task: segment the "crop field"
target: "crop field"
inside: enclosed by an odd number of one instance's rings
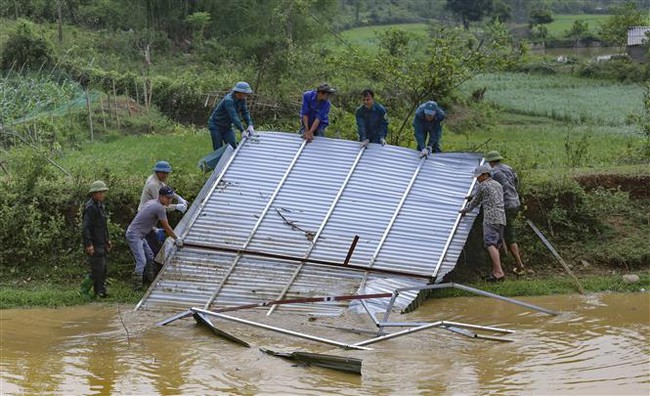
[[[587,22],[590,33],[597,33],[600,24],[610,16],[606,14],[558,14],[553,16],[554,21],[547,25],[548,31],[552,36],[559,37],[564,36],[567,30],[571,29],[572,26],[576,20]]]
[[[377,33],[383,32],[393,28],[403,30],[416,36],[425,37],[427,33],[426,24],[422,23],[417,23],[413,24],[400,24],[362,27],[346,30],[340,33],[341,37],[350,43],[350,44],[364,46],[373,46],[376,42],[376,37]]]
[[[551,76],[516,73],[497,73],[478,76],[462,88],[468,92],[483,87],[487,88],[485,98],[509,111],[520,114],[547,117],[560,121],[606,126],[611,130],[623,133],[632,131],[626,122],[630,114],[642,112],[643,87],[632,84],[621,84],[607,81],[582,79],[566,75],[555,75]]]

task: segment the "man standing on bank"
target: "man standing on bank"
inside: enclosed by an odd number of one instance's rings
[[[514,224],[520,210],[521,204],[519,195],[517,191],[518,185],[518,177],[514,170],[509,166],[501,162],[503,158],[498,151],[491,151],[486,154],[485,159],[491,167],[491,177],[502,186],[504,194],[504,203],[506,218],[506,223],[504,231],[505,244],[512,254],[515,260],[515,266],[512,271],[519,276],[525,273],[525,268],[521,259]]]
[[[106,257],[112,246],[109,235],[107,225],[107,214],[103,203],[108,188],[104,182],[99,180],[92,183],[89,192],[90,198],[84,206],[82,224],[82,235],[84,248],[85,252],[88,256],[89,270],[89,274],[82,283],[81,288],[81,295],[87,299],[90,299],[89,291],[92,286],[95,295],[104,299],[107,295],[105,282],[106,280],[107,268]]]
[[[460,212],[463,215],[469,212],[481,204],[483,211],[483,228],[484,246],[488,251],[493,265],[492,272],[486,276],[486,280],[490,282],[495,282],[502,281],[505,277],[501,264],[499,250],[503,242],[503,234],[506,221],[504,206],[503,190],[500,184],[490,177],[491,168],[487,165],[481,165],[475,169],[474,174],[479,183],[476,194]]]
[[[128,227],[125,236],[135,260],[135,267],[133,275],[133,285],[135,290],[140,290],[143,285],[143,277],[146,263],[153,260],[153,253],[145,239],[146,236],[157,223],[160,222],[166,234],[174,239],[176,246],[182,247],[182,241],[176,236],[167,219],[166,207],[170,204],[175,195],[173,189],[167,185],[160,188],[158,198],[148,201],[137,213],[135,217]]]
[[[371,89],[367,89],[362,92],[363,104],[357,108],[355,113],[359,139],[362,147],[366,147],[370,143],[380,143],[382,146],[386,144],[388,121],[386,109],[380,104],[375,102],[374,97],[374,91]]]
[[[443,109],[439,107],[435,101],[427,101],[419,106],[416,111],[413,123],[415,137],[417,144],[417,150],[421,152],[420,157],[428,157],[432,152],[437,153],[441,152],[440,143],[442,132],[441,122],[444,120],[446,115]],[[428,134],[428,143],[426,143],[427,139]]]
[[[241,133],[243,138],[254,134],[254,130],[253,123],[248,110],[246,99],[248,95],[253,93],[253,91],[248,83],[242,81],[237,83],[229,93],[225,95],[213,111],[209,119],[208,126],[210,131],[212,142],[212,146],[214,151],[218,150],[225,143],[229,144],[235,149],[237,145],[235,134],[232,128],[233,124]],[[240,116],[241,115],[246,122],[248,127],[245,131]]]
[[[325,130],[329,124],[328,117],[331,107],[330,97],[335,93],[335,89],[326,83],[322,83],[317,89],[304,92],[300,115],[301,119],[301,126],[300,133],[305,140],[309,143],[313,140],[314,136],[324,136]]]

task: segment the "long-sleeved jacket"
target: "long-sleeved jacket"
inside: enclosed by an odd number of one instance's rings
[[[155,173],[148,177],[145,184],[141,195],[140,202],[138,207],[138,211],[140,211],[146,202],[153,199],[157,199],[159,196],[159,189],[166,184],[159,180]],[[177,209],[177,204],[171,204],[166,207],[167,212],[171,212]],[[177,194],[174,194],[174,198],[180,201],[184,199]]]
[[[482,204],[483,212],[483,224],[497,224],[506,225],[506,219],[504,205],[503,190],[500,184],[496,181],[490,178],[489,178],[478,184],[477,192],[472,199],[466,206],[467,212]]]
[[[498,163],[492,169],[490,173],[492,178],[498,182],[503,187],[504,201],[504,205],[506,209],[512,209],[519,208],[521,204],[517,190],[518,186],[518,177],[514,170],[506,164]]]
[[[425,132],[435,133],[439,137],[442,129],[441,122],[445,119],[446,115],[443,109],[438,106],[436,102],[432,101],[429,101],[422,104],[417,108],[413,122],[413,126],[415,130],[415,135],[419,147],[426,147],[426,137]],[[425,117],[425,110],[434,110],[436,113],[432,121],[427,121]]]
[[[318,119],[319,123],[317,130],[321,130],[329,125],[329,120],[328,116],[331,108],[331,104],[329,100],[324,100],[318,101],[317,96],[318,94],[316,90],[311,90],[303,93],[303,100],[300,115],[302,119],[306,115],[308,118],[308,125],[304,125],[305,128],[310,128],[315,120]]]
[[[209,128],[213,129],[217,127],[227,127],[229,128],[232,123],[240,131],[245,130],[239,115],[240,113],[242,115],[248,126],[253,125],[246,103],[246,99],[238,100],[232,91],[225,95],[213,111],[210,117],[208,124]]]
[[[84,247],[94,246],[96,251],[107,246],[109,239],[109,235],[107,225],[107,216],[104,205],[100,202],[96,202],[91,198],[86,203],[83,210],[82,227],[82,235]]]
[[[387,130],[388,122],[386,109],[381,104],[373,103],[373,106],[369,109],[362,105],[357,108],[355,113],[358,132],[360,142],[368,139],[375,143],[378,143],[379,139],[385,139],[387,135]]]

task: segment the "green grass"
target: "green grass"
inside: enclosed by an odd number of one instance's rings
[[[340,33],[341,37],[351,44],[357,46],[372,46],[376,44],[376,35],[379,33],[384,32],[390,29],[398,29],[403,30],[416,36],[425,37],[427,34],[427,25],[423,23],[415,23],[413,24],[399,24],[389,25],[371,26],[355,28],[344,31]]]
[[[547,117],[560,121],[585,123],[599,127],[603,126],[614,127],[605,130],[622,133],[630,133],[633,128],[626,125],[626,121],[631,113],[640,113],[642,109],[643,88],[638,85],[617,83],[600,80],[583,79],[567,75],[537,75],[518,73],[497,73],[477,76],[463,87],[463,91],[470,92],[481,87],[487,87],[485,98],[511,112],[527,115]]]
[[[548,295],[559,294],[574,294],[580,292],[574,280],[566,275],[533,279],[507,279],[502,283],[476,282],[467,285],[507,297]],[[624,282],[621,275],[592,275],[578,278],[586,293],[615,292],[638,292],[642,289],[650,290],[650,272],[646,271],[638,274],[640,278],[640,282],[632,284]],[[430,297],[435,298],[440,298],[462,296],[471,296],[471,293],[455,289],[442,289],[431,292]]]
[[[587,22],[590,33],[597,33],[600,24],[604,22],[611,15],[601,14],[553,14],[554,21],[547,25],[549,34],[556,37],[564,37],[567,30],[570,30],[576,20]]]
[[[51,308],[86,304],[88,301],[78,294],[81,278],[78,283],[72,282],[66,284],[60,283],[52,283],[44,281],[37,281],[27,282],[22,284],[13,282],[2,282],[0,289],[0,309],[20,307],[51,307]],[[140,299],[143,293],[136,293],[125,283],[117,281],[113,281],[107,286],[108,292],[108,297],[104,299],[93,298],[91,301],[110,303],[119,303],[136,304]]]

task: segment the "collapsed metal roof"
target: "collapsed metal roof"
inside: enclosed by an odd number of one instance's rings
[[[433,280],[438,282],[455,266],[476,215],[472,213],[460,219],[458,212],[474,184],[473,169],[481,162],[481,156],[473,153],[441,153],[421,161],[417,151],[401,147],[372,144],[361,150],[358,142],[317,137],[311,144],[305,144],[299,135],[276,132],[263,132],[246,140],[236,150],[229,147],[217,167],[176,229],[176,233],[184,239],[186,246],[178,250],[167,241],[163,269],[137,307],[147,309],[185,309],[193,306],[226,307],[278,299],[308,297],[318,295],[364,294],[390,292],[397,288],[423,285]],[[277,309],[318,314],[339,314],[349,305],[344,300],[325,304],[288,304]],[[395,307],[405,309],[416,299],[416,292],[399,294]],[[347,267],[327,263],[343,263],[355,235],[360,236]],[[375,311],[385,309],[386,300],[367,300],[366,308]]]

